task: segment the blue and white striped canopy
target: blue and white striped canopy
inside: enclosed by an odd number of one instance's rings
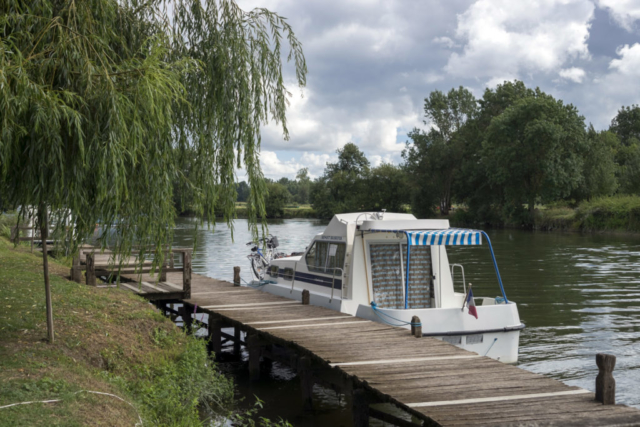
[[[482,241],[481,232],[477,230],[454,228],[443,230],[408,231],[411,245],[481,245]]]

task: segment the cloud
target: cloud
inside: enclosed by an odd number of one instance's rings
[[[306,152],[296,159],[295,157],[288,160],[281,160],[276,152],[270,151],[262,151],[260,155],[260,162],[264,175],[268,178],[277,180],[283,176],[294,180],[298,171],[303,168],[308,168],[309,174],[311,178],[315,178],[323,174],[327,162],[334,162],[338,156],[327,154],[318,154]],[[239,180],[244,179],[240,175]]]
[[[558,70],[573,59],[589,57],[587,42],[589,36],[590,22],[593,18],[594,6],[589,0],[544,0],[540,1],[528,0],[479,0],[458,17],[456,37],[466,43],[461,53],[452,53],[445,68],[448,73],[458,77],[472,76],[494,80],[498,77],[517,77],[537,73],[550,73]]]
[[[437,37],[433,39],[433,43],[439,45],[441,45],[445,47],[450,49],[455,47],[459,47],[459,45],[454,42],[451,38],[444,36],[440,37]]]
[[[583,69],[575,67],[560,70],[559,74],[563,79],[570,80],[576,83],[582,83],[586,75],[585,71]]]
[[[598,5],[599,7],[607,10],[611,16],[620,26],[628,31],[633,31],[635,22],[640,19],[640,3],[636,0],[598,0]]]
[[[610,68],[625,76],[638,77],[640,74],[640,44],[636,43],[633,46],[625,45],[619,48],[617,53],[621,58],[612,60],[610,64]]]

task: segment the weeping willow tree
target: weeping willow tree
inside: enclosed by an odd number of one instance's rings
[[[6,204],[37,212],[35,219],[45,241],[50,228],[71,254],[92,235],[98,223],[102,231],[98,242],[125,257],[137,250],[142,262],[145,252],[153,250],[156,265],[163,261],[162,246],[171,242],[175,214],[172,191],[174,181],[193,193],[193,207],[202,220],[211,220],[219,209],[228,223],[235,217],[235,168],[246,168],[251,188],[248,209],[252,231],[258,234],[257,218],[264,215],[264,182],[259,162],[260,126],[272,119],[282,127],[284,138],[288,138],[285,113],[289,94],[283,78],[283,58],[293,62],[298,86],[304,86],[307,69],[301,46],[285,19],[265,9],[242,11],[233,0],[44,0],[38,1],[0,0],[0,193]],[[47,266],[47,251],[43,250],[49,339],[54,340]],[[189,162],[189,174],[182,172],[186,158]]]

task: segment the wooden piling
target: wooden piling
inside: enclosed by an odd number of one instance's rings
[[[241,329],[237,326],[235,327],[234,328],[234,344],[233,348],[234,354],[238,358],[241,354]]]
[[[240,269],[240,267],[239,266],[235,266],[234,269],[234,277],[233,282],[235,287],[241,286]]]
[[[305,305],[309,305],[310,301],[310,293],[309,291],[305,289],[302,293],[302,304]]]
[[[298,364],[298,375],[300,379],[300,383],[301,391],[303,399],[303,404],[305,409],[313,409],[313,382],[311,368],[311,362],[310,357],[304,356],[299,359]]]
[[[94,253],[86,253],[86,284],[90,286],[96,286],[95,264]]]
[[[179,311],[181,319],[182,317],[183,323],[183,328],[187,334],[188,334],[192,333],[192,329],[193,319],[192,319],[190,307],[185,304],[184,304],[180,307]]]
[[[192,255],[191,251],[183,251],[183,294],[184,294],[183,298],[187,299],[191,298],[191,286],[192,264]]]
[[[160,267],[159,281],[162,282],[166,282],[167,280],[167,271],[166,273],[167,265],[167,261],[166,257],[163,261],[162,265]]]
[[[415,336],[417,338],[421,338],[422,336],[422,330],[421,321],[419,317],[417,316],[413,316],[411,320],[411,334]]]
[[[258,337],[254,334],[249,334],[246,338],[246,342],[247,348],[249,355],[249,373],[251,381],[255,381],[259,380],[260,376],[260,365],[261,349]]]
[[[365,390],[361,389],[354,389],[352,397],[352,407],[353,423],[354,427],[369,427],[369,407]]]
[[[615,380],[613,377],[612,372],[615,366],[616,358],[614,355],[602,354],[596,354],[596,361],[599,371],[599,372],[596,378],[596,386],[595,399],[605,405],[615,405]]]
[[[209,351],[214,353],[217,357],[221,351],[222,347],[222,332],[221,323],[219,320],[213,319],[210,315],[209,319],[208,330],[208,336],[209,340],[208,345]]]

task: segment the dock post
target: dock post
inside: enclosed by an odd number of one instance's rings
[[[86,253],[86,284],[90,286],[96,286],[95,266],[94,253]]]
[[[305,305],[309,305],[310,301],[310,295],[309,290],[304,289],[302,293],[302,304]]]
[[[596,361],[599,371],[599,372],[596,378],[596,384],[595,399],[605,405],[615,405],[615,380],[613,377],[612,372],[615,366],[617,356],[605,354],[596,354]]]
[[[353,392],[352,403],[353,423],[354,427],[369,427],[369,407],[367,398],[365,390],[361,389],[355,389]]]
[[[246,338],[247,349],[249,354],[249,372],[251,381],[255,381],[259,380],[260,376],[260,363],[261,349],[259,344],[259,340],[256,334],[250,332]]]
[[[234,269],[234,277],[233,282],[235,287],[241,286],[240,270],[240,266],[236,266],[232,269]]]
[[[185,250],[183,253],[183,298],[187,299],[191,298],[191,272],[192,268],[191,251]]]
[[[241,330],[238,326],[234,326],[234,343],[233,348],[234,354],[236,357],[240,357],[241,353]]]
[[[303,399],[304,409],[313,409],[313,381],[311,371],[311,361],[309,357],[304,356],[299,359],[298,364],[298,373],[300,380],[300,385]]]
[[[163,261],[162,265],[160,267],[159,281],[162,282],[166,282],[167,280],[167,271],[166,273],[167,266],[167,262],[166,257]]]
[[[209,337],[208,347],[209,351],[214,353],[217,359],[222,348],[222,338],[221,323],[220,321],[209,316],[208,327],[208,339]]]
[[[187,304],[183,303],[181,308],[179,309],[180,317],[182,318],[183,322],[183,327],[184,331],[188,334],[192,334],[192,326],[193,320],[191,314],[191,313]]]
[[[77,282],[77,283],[81,283],[82,279],[82,270],[79,269],[80,263],[80,259],[79,255],[78,255],[73,258],[72,262],[72,266],[70,274],[71,276],[71,280]]]
[[[419,317],[417,316],[413,316],[411,320],[411,334],[415,336],[417,338],[421,338],[422,336],[422,330],[421,321]]]

